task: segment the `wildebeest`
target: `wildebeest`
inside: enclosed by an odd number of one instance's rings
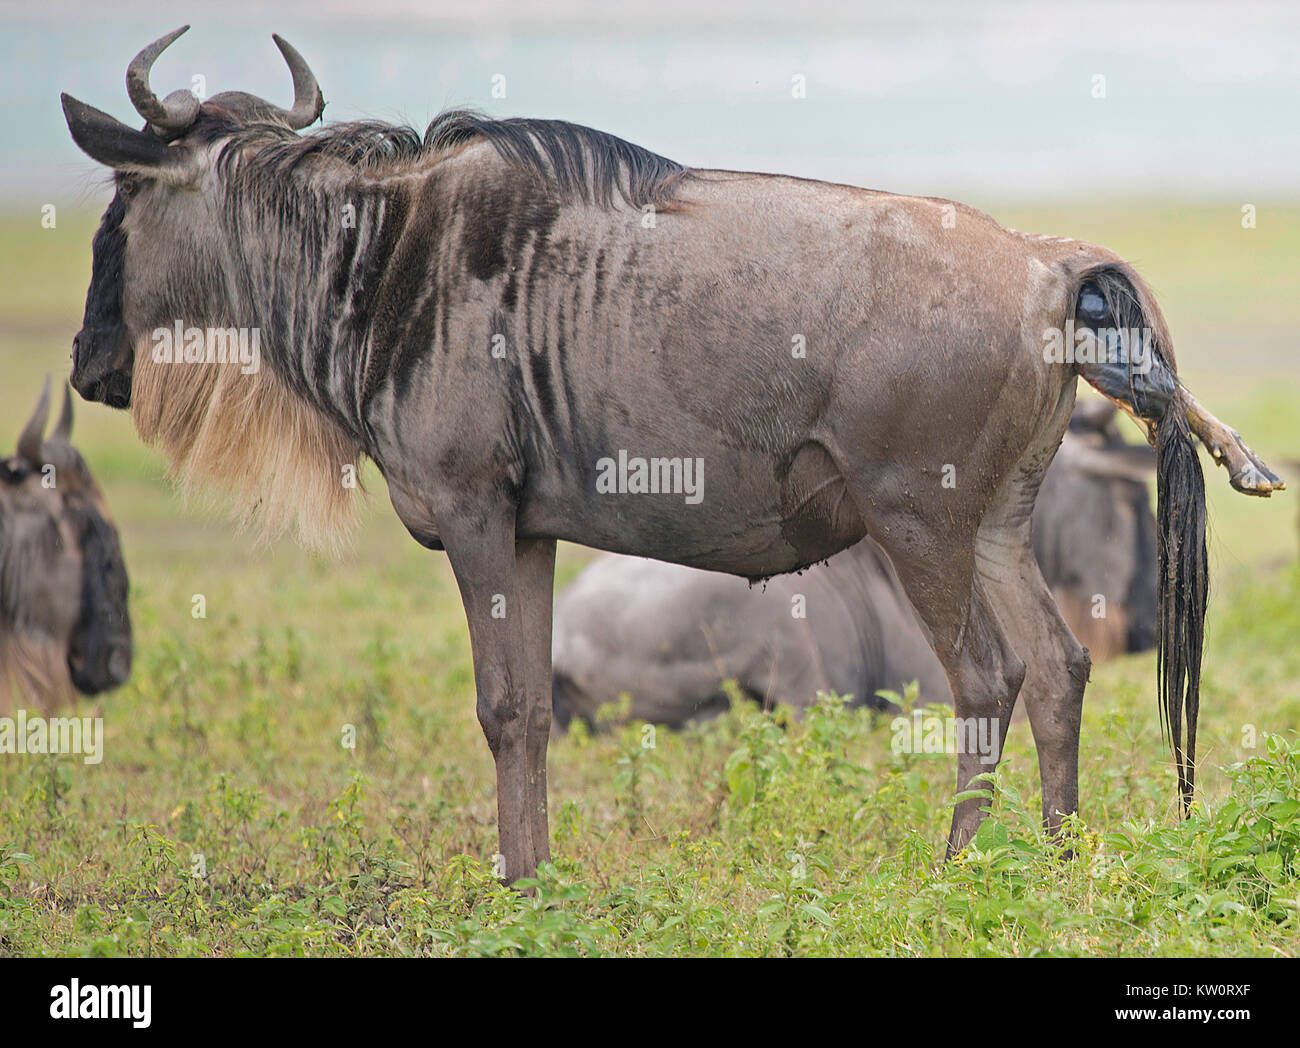
[[[237,91],[198,100],[181,89],[160,100],[148,85],[150,64],[184,29],[151,43],[128,67],[128,93],[149,126],[139,131],[64,94],[63,110],[75,143],[115,172],[117,193],[95,238],[85,323],[75,342],[73,384],[84,397],[131,409],[140,434],[164,447],[180,476],[215,479],[238,507],[318,537],[339,525],[355,487],[339,483],[362,453],[378,464],[397,515],[420,544],[447,552],[467,613],[477,693],[476,710],[496,763],[500,846],[507,878],[526,876],[549,854],[546,775],[555,540],[761,578],[816,564],[870,534],[887,553],[948,676],[957,714],[1004,731],[1017,696],[1024,695],[1038,748],[1046,826],[1076,810],[1079,718],[1089,659],[1062,619],[1034,559],[1028,527],[1035,494],[1069,420],[1079,374],[1144,423],[1158,454],[1159,702],[1172,736],[1184,803],[1190,803],[1206,581],[1203,477],[1191,433],[1197,433],[1240,491],[1268,495],[1281,481],[1178,383],[1170,334],[1146,283],[1117,255],[1085,242],[1013,232],[965,205],[780,176],[688,168],[600,131],[555,120],[492,119],[459,110],[439,115],[425,132],[374,121],[339,123],[299,136],[324,108],[315,79],[297,51],[275,38],[292,71],[296,98],[290,110]],[[211,360],[204,333],[258,329],[264,366],[251,374]],[[948,846],[962,848],[983,817],[976,798],[956,805]],[[957,786],[986,770],[977,754],[959,754]],[[160,341],[178,322],[187,333],[183,364]]]
[[[711,717],[729,706],[720,682],[733,679],[745,696],[768,708],[778,702],[800,709],[822,691],[854,696],[856,703],[880,710],[898,709],[875,694],[883,688],[898,692],[915,679],[921,702],[950,703],[948,681],[886,556],[868,537],[803,574],[777,576],[758,588],[734,576],[656,561],[607,554],[590,563],[556,600],[553,647],[553,706],[560,726],[576,717],[595,724],[599,707],[629,693],[629,717],[674,726]],[[1061,447],[1046,474],[1033,511],[1032,530],[1038,563],[1070,629],[1094,658],[1149,649],[1155,645],[1156,583],[1155,521],[1145,484],[1156,463],[1150,446],[1126,444],[1114,424],[1114,406],[1105,400],[1078,403]]]
[[[1033,517],[1032,536],[1037,561],[1068,626],[1094,659],[1147,650],[1156,646],[1156,527],[1147,485],[1156,467],[1156,452],[1148,445],[1128,445],[1118,431],[1115,404],[1094,398],[1077,404],[1062,443],[1040,486]]]
[[[0,462],[0,711],[8,710],[15,697],[48,712],[71,700],[75,692],[91,695],[117,688],[129,677],[132,658],[132,637],[127,601],[127,578],[117,534],[99,489],[78,451],[69,443],[73,416],[71,397],[65,385],[62,415],[47,440],[43,436],[50,412],[48,379],[36,409],[20,436],[16,453]]]

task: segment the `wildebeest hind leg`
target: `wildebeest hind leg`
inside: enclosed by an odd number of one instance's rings
[[[1066,624],[1039,569],[1026,524],[1015,528],[983,527],[977,545],[977,567],[1015,651],[1027,666],[1022,692],[1038,752],[1044,824],[1051,833],[1059,831],[1063,816],[1078,811],[1078,756],[1083,698],[1091,660]]]
[[[891,534],[909,536],[904,542],[886,533],[876,539],[888,553],[906,593],[926,626],[932,646],[946,672],[954,700],[958,764],[957,791],[987,788],[972,781],[977,775],[995,770],[1026,667],[1010,644],[981,577],[974,571],[974,537],[960,538],[937,530],[933,535],[923,535],[914,527],[891,529]],[[961,801],[955,806],[948,844],[949,858],[966,846],[983,819],[987,800],[978,797]]]
[[[1026,668],[1022,691],[1038,751],[1044,820],[1050,832],[1059,830],[1063,815],[1078,811],[1078,751],[1083,695],[1089,672],[1090,657],[1067,626],[1041,572],[1031,541],[1031,517],[1036,496],[1070,417],[1075,396],[1072,383],[1063,389],[1052,413],[1011,470],[980,525],[975,545],[976,572],[991,600],[1013,649]]]

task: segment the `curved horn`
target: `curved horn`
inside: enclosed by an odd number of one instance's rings
[[[47,375],[41,396],[34,413],[20,436],[17,449],[18,455],[31,464],[35,464],[41,461],[45,427],[48,422],[50,381]]]
[[[64,383],[64,400],[60,416],[55,428],[51,435],[50,439],[59,440],[66,443],[70,442],[70,434],[74,418],[72,397],[70,387]]]
[[[314,74],[298,51],[278,34],[272,34],[273,40],[285,59],[292,75],[295,97],[293,108],[278,110],[290,129],[299,130],[308,126],[321,116],[325,103]]]
[[[197,117],[200,103],[192,93],[186,90],[176,90],[160,101],[150,86],[149,77],[151,67],[161,52],[189,29],[189,25],[185,25],[153,42],[137,54],[128,67],[126,82],[128,93],[135,108],[155,129],[172,132],[183,130],[191,125]]]

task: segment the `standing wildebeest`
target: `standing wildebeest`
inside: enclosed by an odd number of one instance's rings
[[[556,539],[758,578],[814,565],[870,534],[886,551],[948,675],[958,714],[1005,731],[1016,696],[1024,694],[1038,749],[1047,826],[1076,810],[1079,716],[1089,660],[1060,616],[1035,562],[1028,529],[1035,493],[1069,420],[1078,374],[1144,421],[1158,453],[1160,699],[1190,803],[1206,578],[1203,481],[1192,432],[1201,437],[1241,491],[1266,495],[1281,483],[1228,428],[1208,414],[1177,381],[1170,336],[1148,287],[1120,257],[1082,241],[1021,235],[966,206],[787,177],[686,168],[623,140],[566,122],[441,114],[425,133],[377,122],[342,123],[298,136],[324,109],[321,94],[301,55],[276,37],[293,75],[296,101],[289,111],[238,91],[199,101],[183,89],[160,101],[148,85],[149,66],[182,29],[148,46],[128,67],[128,94],[149,125],[140,132],[64,94],[64,114],[76,144],[116,172],[117,193],[96,236],[85,325],[75,341],[73,384],[86,397],[131,409],[142,437],[162,444],[181,476],[215,478],[244,511],[326,535],[346,516],[348,467],[363,453],[379,465],[398,516],[422,545],[447,551],[468,617],[480,720],[496,763],[501,850],[509,879],[529,874],[549,855],[546,780],[554,555]],[[212,361],[212,331],[258,329],[265,366],[252,374]],[[949,847],[962,848],[983,817],[978,800],[956,805]],[[186,329],[185,364],[172,363],[161,339],[178,325]],[[973,753],[958,755],[958,787],[985,769]],[[1083,351],[1061,341],[1077,325]]]
[[[915,679],[923,702],[951,703],[947,679],[886,556],[868,537],[803,574],[779,576],[756,588],[733,576],[652,560],[606,554],[585,568],[556,601],[553,650],[553,710],[561,726],[578,717],[592,723],[599,707],[628,692],[632,718],[676,726],[715,715],[729,706],[719,682],[733,678],[743,693],[766,707],[778,702],[803,709],[819,691],[834,691],[878,710],[898,709],[875,694],[880,688],[898,691]],[[1070,629],[1094,658],[1154,647],[1156,606],[1155,523],[1146,484],[1156,459],[1151,447],[1126,445],[1114,424],[1114,406],[1105,400],[1078,403],[1061,447],[1046,474],[1033,511],[1033,539],[1039,565]]]
[[[65,385],[62,415],[48,439],[43,439],[49,411],[48,379],[36,410],[19,439],[16,454],[0,462],[0,713],[8,710],[15,694],[49,712],[72,698],[74,691],[94,695],[121,685],[129,676],[132,655],[131,630],[127,604],[127,578],[117,535],[100,492],[79,452],[71,445],[72,402]]]

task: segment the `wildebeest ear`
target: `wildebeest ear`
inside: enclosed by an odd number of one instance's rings
[[[70,444],[70,434],[74,418],[72,397],[70,388],[66,382],[63,385],[64,396],[61,413],[57,424],[50,436],[50,440],[57,440]]]
[[[47,375],[40,399],[34,412],[19,438],[17,452],[21,458],[34,465],[41,461],[42,449],[45,428],[48,421],[50,382]]]
[[[153,133],[133,129],[111,116],[64,93],[61,98],[66,121],[75,143],[91,158],[116,170],[129,170],[155,175],[179,167],[184,157],[183,150],[171,148]]]

